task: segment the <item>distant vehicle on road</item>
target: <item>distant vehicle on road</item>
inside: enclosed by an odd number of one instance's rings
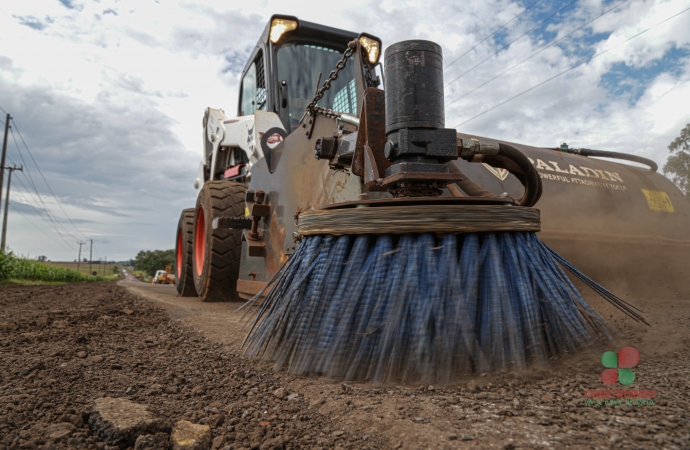
[[[171,266],[166,266],[166,270],[157,270],[152,280],[152,284],[175,284],[175,276],[171,272]]]

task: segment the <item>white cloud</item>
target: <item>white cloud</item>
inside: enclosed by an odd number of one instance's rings
[[[84,233],[99,240],[101,255],[131,258],[140,248],[171,248],[179,210],[193,205],[192,182],[201,150],[201,117],[206,106],[221,107],[231,115],[236,106],[239,71],[272,13],[284,13],[339,28],[369,32],[382,38],[385,46],[404,39],[431,39],[442,45],[447,64],[531,4],[508,0],[476,2],[381,1],[359,0],[329,4],[270,0],[239,4],[220,0],[165,2],[130,0],[73,1],[71,9],[54,0],[36,0],[29,2],[5,2],[0,7],[0,105],[14,115],[60,202]],[[679,61],[675,70],[664,70],[667,53],[674,48],[690,49],[689,12],[462,126],[460,131],[534,145],[555,146],[564,141],[575,145],[638,153],[664,164],[667,145],[690,119],[690,60]],[[580,62],[584,55],[609,48],[689,6],[685,0],[630,0],[558,45],[545,51],[447,108],[447,126],[455,125]],[[583,0],[563,12],[563,18],[546,33],[525,36],[451,85],[446,91],[447,103],[531,55],[557,34],[560,38],[617,3],[599,0]],[[54,259],[72,259],[77,256],[35,230],[20,214],[11,215],[9,242],[19,253],[45,254]],[[496,51],[499,44],[491,37],[447,70],[446,81],[454,78]],[[640,88],[639,98],[612,92],[602,80],[622,63],[630,67],[631,84]],[[547,5],[539,4],[505,29],[509,41],[536,24]],[[49,208],[59,218],[62,213],[40,182],[36,181]],[[655,63],[662,67],[647,78],[635,77],[636,71],[649,69]],[[45,230],[50,230],[29,208],[20,210]],[[80,237],[68,222],[70,243]],[[10,156],[18,158],[11,144]]]

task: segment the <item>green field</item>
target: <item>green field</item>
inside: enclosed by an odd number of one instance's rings
[[[7,281],[20,284],[76,282],[83,281],[106,281],[117,277],[111,269],[111,273],[104,276],[90,276],[85,273],[78,272],[68,267],[63,267],[58,264],[51,264],[18,257],[11,253],[0,252],[0,281]],[[101,270],[108,270],[105,266]],[[88,265],[86,269],[88,272]]]
[[[92,272],[97,272],[97,276],[111,276],[115,274],[113,268],[121,269],[122,265],[117,263],[91,263],[91,271],[89,271],[89,263],[80,262],[82,263],[67,261],[51,261],[44,264],[61,267],[71,270],[77,271],[85,275],[88,275]]]

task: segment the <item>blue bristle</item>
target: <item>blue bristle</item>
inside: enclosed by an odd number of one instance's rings
[[[246,354],[269,360],[293,373],[347,380],[369,380],[377,383],[450,382],[464,375],[478,372],[520,370],[534,364],[588,347],[600,339],[610,339],[612,331],[606,323],[584,300],[558,265],[577,271],[538,239],[533,232],[497,232],[459,235],[448,234],[439,238],[430,234],[335,236],[306,236],[295,253],[274,278],[274,285],[261,304],[252,304],[251,311],[255,318],[246,341]],[[578,272],[577,276],[626,308],[630,306]]]

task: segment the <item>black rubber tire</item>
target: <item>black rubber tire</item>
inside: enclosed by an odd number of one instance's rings
[[[197,204],[194,217],[194,229],[193,276],[197,295],[204,301],[241,301],[236,289],[239,273],[242,244],[242,230],[221,229],[212,230],[212,219],[219,216],[232,217],[243,217],[245,209],[245,195],[247,188],[244,184],[230,181],[210,181],[205,183],[197,198]],[[200,234],[201,229],[205,230],[204,235]],[[203,215],[203,224],[199,221]],[[201,248],[205,240],[205,249]]]
[[[192,260],[193,256],[193,237],[195,210],[193,207],[182,211],[177,228],[175,252],[176,259],[175,262],[176,271],[175,276],[175,286],[180,297],[197,297],[193,274]]]

